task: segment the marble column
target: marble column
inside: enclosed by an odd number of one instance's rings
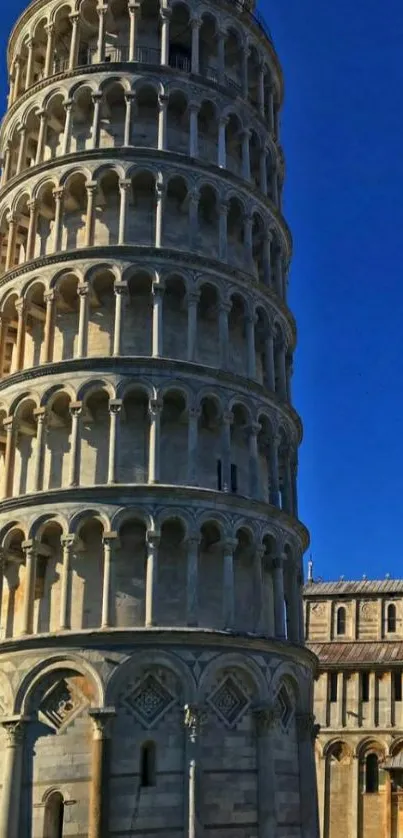
[[[17,164],[16,175],[19,175],[25,167],[26,148],[27,134],[27,128],[23,125],[19,127],[19,151],[18,155]]]
[[[198,567],[199,555],[200,535],[189,537],[186,543],[187,547],[187,616],[186,620],[188,626],[198,626]]]
[[[153,281],[152,286],[153,316],[152,339],[152,357],[163,357],[163,311],[165,287],[164,283]]]
[[[200,197],[199,189],[193,189],[188,193],[187,202],[188,200],[189,230],[189,250],[196,250],[198,245],[198,237],[199,227],[198,212]]]
[[[5,267],[5,271],[9,271],[14,267],[16,246],[16,240],[18,225],[18,217],[14,214],[10,214],[7,219],[8,227],[8,236],[6,258]]]
[[[29,216],[29,223],[27,239],[26,250],[26,260],[29,261],[33,259],[35,255],[35,242],[37,226],[38,212],[38,201],[34,199],[34,200],[28,202]]]
[[[127,216],[128,212],[129,198],[132,186],[132,183],[130,179],[126,179],[119,182],[120,193],[120,204],[119,223],[118,244],[122,245],[126,243],[127,235]]]
[[[44,435],[46,423],[46,408],[40,408],[33,411],[37,424],[36,444],[35,451],[34,485],[34,491],[39,492],[42,487],[42,473],[44,450]]]
[[[100,146],[100,137],[101,115],[101,110],[103,95],[101,91],[95,91],[91,97],[93,102],[94,108],[93,112],[92,133],[92,148],[95,149]]]
[[[199,154],[198,145],[198,117],[200,106],[199,102],[192,101],[189,103],[190,121],[190,132],[189,151],[190,157],[197,158]]]
[[[108,779],[110,756],[110,743],[108,727],[111,720],[116,714],[114,708],[90,708],[89,713],[93,723],[93,731],[90,792],[88,838],[104,838],[108,833],[108,809],[109,791]]]
[[[241,71],[242,81],[242,97],[247,100],[249,96],[249,75],[248,60],[250,55],[250,51],[249,47],[244,47],[242,50]]]
[[[198,422],[201,411],[197,408],[189,408],[188,413],[188,485],[198,485],[197,475],[198,457]]]
[[[108,469],[108,484],[112,485],[119,480],[117,473],[117,458],[119,421],[119,417],[123,404],[122,400],[116,399],[112,399],[109,404],[110,424],[109,450]]]
[[[136,54],[137,38],[138,26],[141,15],[141,2],[133,2],[133,0],[129,0],[128,8],[130,21],[129,28],[129,61],[131,62],[136,60]]]
[[[258,500],[260,498],[259,471],[258,437],[261,426],[259,423],[253,423],[248,427],[249,435],[249,441],[250,485],[249,489],[251,498]]]
[[[202,726],[207,722],[207,712],[199,706],[187,703],[184,708],[184,721],[186,732],[186,771],[187,793],[185,793],[185,826],[184,835],[188,838],[203,838],[203,817],[201,796],[202,772],[200,761],[200,735]]]
[[[188,325],[187,338],[187,360],[191,362],[195,361],[197,357],[197,321],[198,305],[200,298],[200,291],[190,291],[187,296]]]
[[[151,627],[157,623],[158,591],[158,555],[160,540],[160,534],[148,531],[146,544],[147,548],[146,575],[145,621],[146,627]]]
[[[265,81],[264,77],[265,67],[264,62],[259,63],[258,89],[258,103],[260,114],[263,118],[265,115],[265,98],[264,81]]]
[[[275,374],[274,351],[274,339],[271,327],[270,326],[266,335],[264,344],[265,348],[264,383],[266,388],[273,393],[275,392]]]
[[[285,608],[284,585],[284,559],[282,555],[278,555],[273,561],[274,602],[275,620],[275,631],[277,639],[285,639],[286,634],[285,629]]]
[[[199,74],[200,70],[200,30],[202,23],[201,18],[197,17],[193,17],[190,22],[191,26],[192,34],[192,44],[191,67],[191,72],[194,74]]]
[[[69,71],[73,70],[77,66],[78,60],[79,39],[80,29],[80,13],[74,13],[69,16],[71,22],[72,28],[70,44],[69,61]]]
[[[316,770],[314,754],[314,743],[319,731],[319,726],[315,724],[314,716],[308,712],[296,716],[297,729],[299,774],[301,825],[301,838],[311,838],[319,835],[318,803],[316,777]]]
[[[62,248],[63,217],[64,207],[64,196],[65,192],[64,187],[56,188],[52,193],[55,199],[55,216],[54,225],[53,248],[55,253],[59,252]]]
[[[24,370],[25,341],[27,324],[27,313],[28,315],[26,300],[24,299],[19,299],[15,305],[18,316],[17,328],[16,347],[16,367],[17,371]]]
[[[3,478],[3,489],[2,494],[3,500],[13,495],[13,467],[15,424],[13,416],[2,423],[6,433],[6,441],[4,467]]]
[[[246,269],[250,271],[254,271],[253,252],[253,216],[250,214],[246,214],[244,218],[244,243],[245,253]]]
[[[256,379],[256,360],[255,337],[255,329],[256,319],[253,315],[246,316],[246,328],[247,350],[247,369],[248,377],[252,379]]]
[[[11,144],[8,140],[5,147],[3,162],[3,169],[1,182],[1,186],[5,185],[9,179],[10,175],[11,157],[12,149]]]
[[[35,165],[38,165],[43,162],[45,142],[48,122],[48,114],[44,109],[38,112],[39,121],[39,129],[37,145],[35,161]]]
[[[268,192],[267,175],[267,150],[264,146],[260,152],[260,167],[259,180],[260,190],[263,194],[267,196]]]
[[[218,166],[221,168],[226,168],[226,128],[228,124],[228,117],[222,117],[222,115],[219,119],[218,147]]]
[[[156,218],[155,241],[155,248],[161,248],[163,244],[163,218],[164,204],[165,188],[163,182],[156,182]]]
[[[113,355],[116,356],[120,356],[122,345],[122,336],[124,325],[123,309],[124,305],[124,298],[127,296],[128,286],[126,281],[115,281],[114,287],[115,297],[115,313],[114,332]]]
[[[86,284],[78,284],[77,291],[79,298],[79,325],[78,334],[77,353],[76,357],[79,358],[85,357],[87,353],[88,314],[88,304],[89,286]]]
[[[117,533],[113,532],[106,532],[103,537],[104,560],[103,565],[103,581],[102,604],[101,629],[105,629],[111,627],[113,623],[112,607],[113,599],[113,555],[117,540]]]
[[[22,838],[19,826],[21,803],[23,760],[24,732],[25,720],[21,715],[1,719],[1,724],[6,732],[6,746],[3,756],[3,784],[1,794],[0,819],[0,838]]]
[[[167,149],[167,116],[168,108],[169,96],[161,93],[158,97],[158,150],[163,151]]]
[[[233,629],[235,621],[235,589],[234,566],[234,553],[238,543],[236,539],[227,539],[223,545],[223,625],[224,629]]]
[[[69,476],[68,481],[68,486],[73,487],[79,485],[80,464],[79,461],[80,435],[80,426],[79,424],[82,407],[82,402],[70,403],[71,426],[70,449]]]
[[[229,302],[221,302],[219,305],[219,367],[223,370],[228,370],[229,366],[229,314],[232,308],[232,304]]]
[[[152,484],[159,482],[160,476],[160,436],[161,414],[163,405],[158,399],[150,399],[149,406],[150,427],[149,436],[149,469],[148,482]]]
[[[22,549],[25,555],[24,599],[23,608],[22,635],[32,634],[33,630],[33,622],[34,600],[35,593],[36,571],[37,550],[35,542],[31,540],[22,543]]]
[[[256,731],[258,786],[258,838],[275,838],[277,827],[276,795],[277,785],[274,758],[274,747],[273,737],[277,723],[276,713],[273,704],[258,706],[254,711]]]
[[[337,674],[337,700],[338,698],[337,707],[337,725],[339,729],[343,728],[344,724],[344,708],[345,704],[344,685],[344,672],[340,671]]]
[[[63,564],[61,578],[60,611],[60,630],[69,630],[71,626],[71,562],[72,554],[75,542],[75,535],[66,535],[61,538],[61,543],[63,554]]]
[[[278,381],[279,391],[279,396],[283,401],[287,401],[287,388],[286,365],[286,346],[284,338],[281,335],[276,347]]]
[[[105,29],[106,15],[109,8],[105,5],[100,5],[96,8],[99,17],[98,28],[97,60],[98,64],[104,62],[105,58],[105,48],[106,44],[105,37]]]
[[[217,45],[218,69],[218,80],[220,85],[225,85],[225,45],[226,33],[223,29],[219,29],[217,33],[218,44]]]
[[[87,212],[85,236],[85,247],[93,246],[93,232],[95,216],[95,196],[97,189],[97,183],[87,183],[86,187],[87,193]]]
[[[170,23],[170,19],[172,12],[171,8],[164,7],[160,9],[161,27],[161,65],[169,65],[169,39]]]
[[[53,65],[55,49],[55,26],[54,22],[45,25],[45,27],[47,34],[46,54],[45,58],[44,75],[47,79],[53,72]]]
[[[249,180],[251,179],[250,158],[250,140],[251,134],[250,130],[244,130],[242,133],[242,175],[244,179]]]
[[[270,557],[265,554],[262,560],[263,570],[263,578],[264,590],[263,594],[264,604],[264,629],[268,637],[275,637],[275,624],[274,601],[273,569]]]
[[[231,486],[231,426],[233,422],[233,413],[228,411],[223,413],[222,420],[222,486],[223,492],[230,492]]]
[[[224,262],[227,262],[228,234],[228,203],[224,201],[221,201],[219,207],[219,259]]]
[[[267,105],[268,125],[268,129],[270,133],[274,133],[274,91],[272,86],[268,86],[267,91]]]
[[[70,153],[71,147],[71,140],[74,102],[73,99],[68,99],[64,101],[64,106],[66,113],[65,124],[63,136],[62,155],[66,155]]]
[[[270,486],[270,495],[269,499],[271,505],[278,507],[280,506],[279,475],[278,450],[279,444],[279,440],[277,436],[275,436],[270,439],[269,446],[269,464]]]
[[[351,834],[352,838],[358,838],[362,834],[359,832],[360,820],[360,806],[361,802],[360,785],[360,761],[358,756],[354,753],[352,761],[351,799],[351,818],[350,822],[351,828]]]
[[[136,94],[133,90],[129,92],[125,93],[126,111],[125,116],[124,139],[124,146],[128,147],[132,145],[131,138],[132,140],[132,130],[133,108],[133,104],[136,98]]]
[[[25,90],[27,90],[31,87],[33,80],[33,72],[34,54],[35,40],[31,35],[27,42],[28,55],[27,64],[25,84]]]

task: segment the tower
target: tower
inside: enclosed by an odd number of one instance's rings
[[[115,0],[35,0],[19,18],[9,41],[10,96],[0,135],[4,155],[0,197],[1,270],[0,285],[1,450],[0,777],[2,792],[0,838],[129,835],[175,838],[317,838],[312,705],[313,656],[303,645],[302,558],[309,536],[297,517],[296,464],[302,425],[289,400],[295,324],[286,302],[291,240],[281,209],[283,159],[279,139],[279,112],[284,91],[281,70],[268,30],[253,8],[242,3]]]

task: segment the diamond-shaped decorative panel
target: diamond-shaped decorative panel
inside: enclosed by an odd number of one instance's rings
[[[293,709],[291,701],[286,688],[282,686],[279,691],[277,696],[277,700],[279,709],[280,721],[282,727],[285,731],[288,730],[293,714]]]
[[[210,705],[216,714],[228,727],[232,727],[238,723],[248,707],[250,703],[250,701],[243,691],[241,687],[232,676],[227,676],[225,679],[217,688],[208,699]]]
[[[163,684],[152,674],[148,674],[136,687],[133,691],[126,695],[123,702],[130,711],[136,716],[143,726],[148,728],[153,726],[167,711],[175,702],[176,700]]]
[[[54,730],[58,731],[67,726],[88,703],[82,694],[65,678],[61,678],[52,685],[44,694],[38,708],[39,714],[45,722],[51,726]]]

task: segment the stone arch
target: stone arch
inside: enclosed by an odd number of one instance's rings
[[[194,678],[190,669],[178,656],[166,651],[158,651],[148,650],[134,653],[123,662],[110,676],[105,685],[105,699],[106,705],[116,705],[120,694],[126,683],[132,681],[133,672],[163,668],[169,669],[183,687],[183,704],[191,704],[195,702],[196,696],[196,686]]]
[[[36,664],[28,671],[20,682],[17,688],[14,704],[14,713],[25,715],[30,698],[36,688],[47,675],[54,673],[57,675],[62,671],[70,670],[80,673],[83,677],[88,678],[93,687],[93,706],[98,707],[104,706],[104,700],[105,688],[100,676],[94,667],[78,655],[70,652],[68,655],[58,654],[52,655]]]

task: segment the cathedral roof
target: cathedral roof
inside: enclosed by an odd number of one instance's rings
[[[305,584],[303,593],[305,597],[330,596],[363,595],[377,595],[386,594],[403,593],[403,580],[386,578],[382,580],[373,580],[363,579],[356,581],[349,581],[345,580],[324,582],[325,581],[313,581]]]
[[[319,658],[319,662],[321,666],[340,666],[353,667],[358,664],[375,664],[379,665],[384,664],[403,663],[403,641],[382,641],[378,642],[368,641],[364,642],[355,640],[342,642],[336,641],[321,643],[315,642],[307,643],[308,648]]]

